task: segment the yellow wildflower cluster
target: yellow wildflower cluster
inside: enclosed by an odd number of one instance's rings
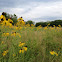
[[[25,25],[25,23],[22,17],[21,16],[18,20],[18,21],[16,25],[16,26],[20,26],[18,27],[23,26]]]
[[[23,47],[25,44],[26,43],[23,43],[19,42],[19,47],[22,47],[19,51],[19,53],[24,53],[24,51],[27,51],[27,46]]]
[[[16,30],[20,28],[15,26],[14,25],[14,29],[16,29]]]
[[[14,22],[10,19],[12,18],[8,19],[9,24],[10,23],[12,23]]]
[[[12,31],[11,36],[19,36],[21,39],[21,35],[19,33],[13,32]],[[9,36],[9,33],[8,32],[6,33],[3,32],[2,36]]]
[[[1,15],[0,18],[0,22],[5,21],[3,20],[7,20],[6,19],[4,15]]]
[[[51,24],[49,23],[47,26],[49,26]]]
[[[30,27],[30,24],[27,24],[24,26],[29,27]]]
[[[7,26],[12,27],[12,24],[10,24],[14,22],[10,19],[6,20],[5,16],[3,15],[1,15],[0,18],[0,24],[3,26]]]
[[[19,47],[21,47],[25,45],[25,43],[21,43],[20,41]]]
[[[47,25],[46,27],[43,28],[46,29],[47,29]]]
[[[19,33],[13,32],[12,31],[11,36],[19,36],[21,39],[21,35]]]
[[[58,56],[58,53],[54,52],[55,51],[50,51],[51,56],[52,55],[54,55]]]
[[[61,27],[61,25],[57,25],[60,27]]]
[[[31,24],[31,27],[34,27],[36,25]]]
[[[3,33],[2,36],[9,36],[9,35],[8,31],[7,33]]]
[[[1,22],[2,26],[7,26],[12,27],[12,24],[5,20],[4,22],[3,20],[2,24]]]
[[[56,26],[54,25],[53,25],[54,27]]]
[[[2,55],[5,56],[8,52],[8,50],[4,51],[3,51]]]

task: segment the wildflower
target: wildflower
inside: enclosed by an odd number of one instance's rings
[[[61,25],[57,25],[60,27],[61,27]]]
[[[30,25],[33,27],[36,25],[32,24]]]
[[[23,19],[21,16],[18,20],[18,21],[22,21]]]
[[[14,32],[10,35],[12,36],[16,36],[16,32]]]
[[[19,43],[19,47],[23,47],[21,46],[25,45],[25,43],[21,43],[20,45]]]
[[[51,23],[47,24],[50,25],[50,24]]]
[[[20,49],[22,50],[19,50],[19,53],[24,53],[24,50]]]
[[[4,15],[3,15],[0,16],[1,21],[7,20],[6,19]]]
[[[54,55],[58,56],[58,53],[54,52],[55,51],[50,51],[51,56],[52,55]]]
[[[19,27],[15,27],[16,31],[18,28]]]
[[[10,19],[12,18],[8,19],[9,24],[10,23],[12,23],[14,22]]]
[[[6,33],[6,36],[9,36],[9,33]]]
[[[58,56],[58,53],[55,52],[56,56]]]
[[[47,25],[46,27],[43,28],[46,29],[47,29]]]
[[[27,46],[23,47],[24,51],[27,51],[27,47],[25,47]]]
[[[20,41],[19,43],[21,43]]]
[[[8,50],[4,51],[3,51],[2,55],[5,56],[8,52]]]
[[[50,54],[53,55],[56,53],[54,51],[50,51]]]
[[[54,27],[56,26],[54,25],[53,25]]]
[[[1,23],[3,27],[4,26],[8,26],[11,27],[12,25],[12,24],[5,20]]]

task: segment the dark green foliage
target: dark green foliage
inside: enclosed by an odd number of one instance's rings
[[[55,26],[61,25],[62,27],[62,20],[54,20],[56,21],[52,21],[50,22],[50,26],[56,25]]]
[[[35,27],[36,25],[36,27],[40,25],[43,27],[47,26],[47,22],[39,22],[37,23],[36,23]]]
[[[26,23],[26,24],[30,24],[31,27],[31,24],[34,24],[34,22],[30,20],[29,19]]]
[[[35,24],[36,27],[40,25],[43,27],[47,26],[49,23],[50,25],[49,26],[52,26],[52,28],[54,24],[56,26],[61,25],[62,27],[62,20],[53,20],[55,21],[47,22],[39,22]]]
[[[17,23],[17,16],[14,14],[12,18],[13,22],[13,25]]]

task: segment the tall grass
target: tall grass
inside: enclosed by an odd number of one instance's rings
[[[62,28],[58,28],[58,29],[54,27],[55,28],[52,28],[48,27],[47,29],[43,28],[36,27],[38,28],[34,27],[25,27],[27,28],[23,27],[21,28],[23,29],[16,29],[18,30],[11,28],[5,27],[1,28],[0,26],[0,31],[1,29],[0,34],[0,62],[62,62]],[[19,42],[25,43],[26,44],[23,46],[27,46],[27,51],[23,53],[19,53],[20,47],[18,46],[19,44]],[[20,33],[21,37],[21,38],[17,36],[11,36],[12,31],[13,32]],[[51,56],[50,51],[55,51],[58,55],[59,56],[53,55],[52,54]],[[3,51],[6,51],[4,50],[8,50],[8,53],[4,56],[2,55]],[[9,36],[2,36],[3,32],[7,33],[8,32],[9,32]],[[1,42],[4,41],[3,43]]]

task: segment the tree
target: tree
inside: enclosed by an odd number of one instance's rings
[[[50,26],[56,25],[55,26],[61,25],[62,27],[62,20],[55,20],[50,22]]]
[[[43,27],[47,26],[47,22],[39,22],[34,25],[37,27],[40,25]]]
[[[26,24],[30,24],[31,27],[31,24],[34,24],[34,22],[30,20],[29,19],[26,23]]]

